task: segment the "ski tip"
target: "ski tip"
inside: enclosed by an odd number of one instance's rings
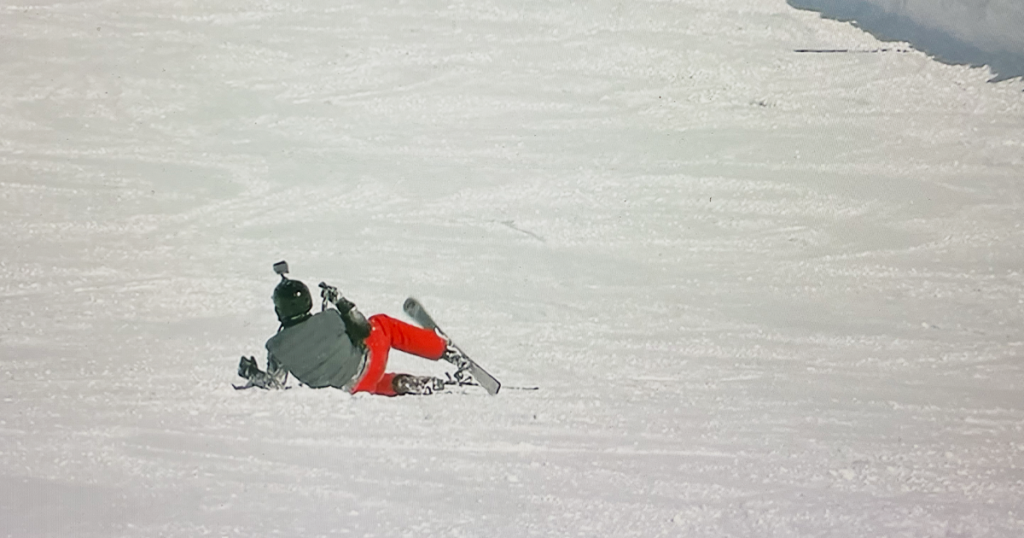
[[[413,308],[415,308],[418,303],[418,300],[412,297],[408,297],[405,301],[403,305],[403,309],[407,311]]]

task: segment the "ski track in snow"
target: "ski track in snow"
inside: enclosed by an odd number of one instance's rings
[[[81,0],[69,2],[16,2],[0,8],[0,270],[0,536],[787,536],[1016,537],[1024,535],[1024,366],[1022,355],[1024,108],[1020,80],[988,85],[984,70],[938,64],[922,54],[807,55],[796,49],[878,49],[873,37],[775,1],[590,2],[586,7],[543,2],[221,2],[216,4]],[[301,389],[277,393],[231,390],[239,354],[257,354],[276,326],[269,300],[278,259],[288,259],[297,279],[335,283],[366,312],[399,315],[404,297],[417,295],[467,352],[508,385],[541,385],[541,390],[392,399]],[[443,367],[398,354],[392,369],[441,375]]]

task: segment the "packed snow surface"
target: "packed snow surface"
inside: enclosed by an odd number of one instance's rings
[[[1024,537],[1024,101],[1020,80],[987,85],[988,71],[940,64],[922,53],[800,54],[797,49],[880,49],[875,37],[776,0],[587,2],[455,0],[440,2],[13,0],[0,7],[0,453],[0,537],[371,536]],[[288,259],[295,278],[335,284],[365,312],[401,316],[402,300],[415,294],[462,347],[510,387],[495,397],[469,388],[427,397],[387,398],[301,388],[278,392],[232,390],[239,355],[257,355],[278,326],[269,300],[277,260]],[[392,369],[441,376],[444,366],[399,354]]]

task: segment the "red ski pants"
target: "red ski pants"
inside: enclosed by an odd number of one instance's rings
[[[396,374],[385,372],[391,348],[432,360],[439,360],[446,348],[446,342],[432,330],[425,329],[406,323],[383,314],[377,314],[368,319],[372,329],[365,342],[369,352],[365,372],[351,392],[367,392],[381,395],[392,396],[396,395],[391,382]]]

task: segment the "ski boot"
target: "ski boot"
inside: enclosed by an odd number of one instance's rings
[[[444,389],[445,382],[438,378],[427,376],[416,376],[408,374],[396,374],[392,381],[392,387],[398,395],[429,395]]]
[[[468,359],[458,347],[454,346],[449,338],[444,334],[437,330],[437,334],[445,341],[446,348],[440,359],[450,363],[456,367],[456,371],[452,377],[458,385],[466,384],[472,381],[472,377],[469,371],[471,364]]]

